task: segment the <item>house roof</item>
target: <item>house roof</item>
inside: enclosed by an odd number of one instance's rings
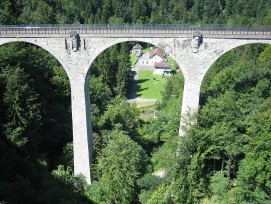
[[[149,57],[145,52],[142,56],[141,54],[140,60],[149,60]]]
[[[167,55],[166,54],[163,50],[158,48],[156,48],[152,49],[149,53],[149,56],[150,58],[155,55],[156,55],[156,54],[162,58],[163,58]]]
[[[138,49],[142,49],[142,46],[138,44],[134,45],[136,46],[133,46],[132,50]]]
[[[155,62],[154,65],[155,68],[171,68],[171,65],[165,61],[160,61],[162,62]]]

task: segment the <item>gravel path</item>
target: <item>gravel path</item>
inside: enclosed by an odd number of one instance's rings
[[[137,97],[138,98],[130,99],[127,101],[130,103],[144,102],[149,102],[156,101],[156,99],[145,99]]]

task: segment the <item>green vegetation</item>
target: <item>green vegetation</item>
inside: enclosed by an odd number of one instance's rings
[[[69,80],[60,64],[50,54],[38,47],[25,43],[5,43],[0,48],[0,203],[123,203],[171,203],[188,204],[195,203],[238,204],[271,203],[271,143],[271,57],[271,45],[253,44],[239,47],[223,55],[209,70],[202,84],[199,114],[187,117],[187,121],[198,119],[183,138],[178,138],[183,87],[184,80],[181,74],[176,74],[154,81],[152,73],[145,71],[147,76],[141,75],[141,94],[162,99],[155,106],[157,118],[143,119],[139,108],[128,103],[126,97],[132,80],[129,57],[129,52],[134,43],[129,42],[113,46],[101,54],[95,61],[90,70],[90,88],[94,149],[93,163],[91,167],[93,184],[88,186],[81,177],[73,175],[71,111]],[[207,0],[182,1],[172,0],[135,0],[131,1],[105,0],[83,0],[74,2],[70,0],[3,0],[0,4],[0,24],[99,23],[147,23],[202,24],[255,25],[261,24],[271,25],[270,1],[223,0],[219,1]],[[165,83],[162,93],[157,90],[147,94],[143,92],[155,88],[155,82]],[[152,174],[165,169],[165,175],[162,179]],[[151,85],[145,86],[145,82]]]
[[[240,25],[270,25],[271,20],[270,7],[270,1],[256,0],[258,1],[236,0],[223,0],[219,1],[213,0],[196,0],[192,1],[182,0],[128,0],[121,1],[117,0],[83,0],[76,2],[69,0],[26,0],[22,1],[16,0],[3,0],[0,4],[0,22],[3,24],[44,24],[48,23],[69,24],[75,23],[76,24],[100,24],[104,23],[117,24],[131,23],[136,24],[217,24]]]
[[[175,71],[180,68],[179,67],[179,66],[174,59],[170,56],[167,57],[168,63],[172,65],[171,68],[171,69]]]
[[[132,66],[134,66],[139,58],[138,56],[132,55],[130,57],[130,62]]]
[[[153,74],[153,71],[145,70],[140,70],[139,73],[139,77],[137,87],[137,96],[141,98],[150,99],[161,99],[161,92],[164,88],[165,82],[166,82],[166,78],[161,75],[157,75]]]
[[[152,118],[154,118],[156,111],[157,113],[156,107],[157,109],[156,104],[158,102],[154,101],[149,101],[147,102],[137,102],[137,107],[141,112],[140,118],[146,121]]]

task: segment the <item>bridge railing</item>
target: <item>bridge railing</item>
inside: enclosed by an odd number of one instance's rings
[[[82,24],[80,25],[6,25],[0,26],[0,34],[13,34],[17,35],[24,34],[64,34],[68,34],[74,30],[82,34],[116,34],[120,35],[129,34],[142,34],[140,35],[149,34],[160,34],[164,35],[171,34],[191,34],[196,30],[200,31],[204,35],[271,35],[271,26],[239,26],[217,25],[174,25],[152,24],[142,25],[138,24],[132,25],[128,24],[122,25],[95,25],[97,24],[90,25]]]

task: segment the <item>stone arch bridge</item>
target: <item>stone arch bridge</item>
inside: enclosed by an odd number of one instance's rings
[[[0,27],[0,45],[7,43],[16,41],[27,42],[38,46],[46,50],[54,56],[61,64],[69,77],[71,88],[72,119],[73,125],[74,163],[74,170],[75,174],[83,174],[86,178],[87,182],[91,184],[90,166],[92,151],[92,134],[90,114],[89,110],[90,104],[88,78],[88,72],[94,59],[102,52],[109,47],[115,44],[127,41],[140,41],[150,43],[164,49],[168,54],[172,56],[179,65],[185,79],[182,106],[181,117],[185,116],[188,112],[194,112],[198,109],[200,89],[203,78],[211,65],[222,55],[232,49],[242,45],[253,43],[271,43],[271,28],[255,27],[240,28],[220,26],[219,27],[168,25],[126,25],[120,26],[98,25],[68,25],[64,26],[52,25],[50,26],[4,26]],[[184,133],[180,127],[178,136],[182,136]],[[183,121],[181,119],[180,126],[182,126]]]

